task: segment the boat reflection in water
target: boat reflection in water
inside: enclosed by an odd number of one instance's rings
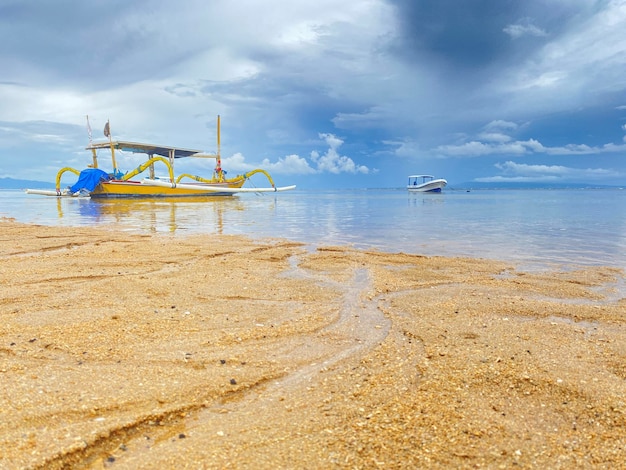
[[[408,200],[409,206],[416,206],[434,204],[443,204],[446,202],[446,198],[440,193],[409,193]]]
[[[227,198],[216,196],[199,197],[140,199],[110,199],[100,200],[88,198],[56,199],[58,218],[71,225],[77,224],[105,227],[113,225],[120,225],[124,231],[148,233],[167,232],[171,233],[185,231],[224,234],[224,212],[229,211],[246,211],[246,204],[238,198]]]

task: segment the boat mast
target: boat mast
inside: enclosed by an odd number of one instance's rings
[[[118,170],[115,157],[115,151],[111,136],[110,127],[110,123],[108,119],[106,125],[105,123],[104,131],[104,135],[109,138],[109,142],[111,150],[112,163],[113,167],[113,174],[117,176]]]
[[[221,130],[220,119],[220,115],[218,115],[217,118],[217,165],[220,169],[220,173],[221,171],[221,139],[220,134]]]
[[[223,171],[221,167],[221,151],[220,128],[220,114],[217,117],[217,149],[216,162],[216,166],[215,170],[218,178],[221,182],[223,179]]]
[[[93,168],[98,168],[97,157],[97,153],[95,148],[91,148],[92,153],[92,158],[93,162],[91,166]],[[89,139],[89,146],[91,147],[92,145],[92,130],[89,122],[89,118],[86,114],[87,126],[88,133]]]

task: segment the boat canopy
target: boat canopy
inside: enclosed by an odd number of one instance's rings
[[[81,171],[77,182],[69,188],[69,193],[74,194],[84,189],[89,193],[93,191],[101,182],[111,179],[109,175],[105,171],[94,168],[89,168]]]
[[[412,175],[408,177],[411,178],[434,178],[434,176],[430,175]]]
[[[109,142],[92,143],[85,149],[89,150],[104,149],[109,149],[112,147],[117,150],[126,151],[134,153],[141,153],[151,155],[158,155],[170,158],[172,154],[176,158],[191,157],[197,154],[202,154],[202,151],[198,150],[184,149],[172,147],[124,141],[113,141]]]

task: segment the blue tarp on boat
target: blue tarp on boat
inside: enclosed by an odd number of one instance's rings
[[[105,171],[98,169],[86,169],[81,171],[78,180],[74,185],[69,188],[70,192],[73,194],[82,190],[85,190],[89,192],[93,191],[98,185],[101,181],[105,181],[111,178],[109,176]]]

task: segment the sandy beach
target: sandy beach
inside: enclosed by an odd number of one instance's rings
[[[241,236],[207,235],[178,236],[133,234],[117,230],[28,225],[0,219],[0,468],[123,468],[387,469],[410,468],[620,468],[626,464],[626,304],[623,271],[604,267],[544,272],[524,272],[507,262],[385,253],[333,246],[313,248],[286,240],[255,241]]]

